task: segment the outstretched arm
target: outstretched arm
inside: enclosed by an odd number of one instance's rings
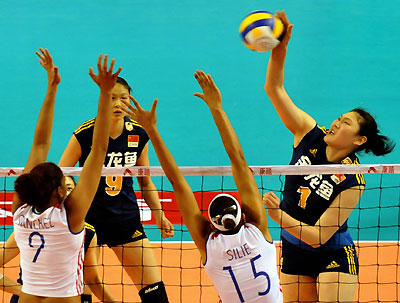
[[[173,187],[176,199],[183,219],[193,239],[201,254],[203,261],[205,261],[205,243],[211,231],[210,222],[202,215],[194,195],[189,185],[180,171],[173,157],[159,134],[156,124],[156,112],[157,98],[154,102],[150,111],[145,111],[131,95],[130,97],[136,108],[128,103],[125,103],[126,106],[125,111],[136,117],[136,121],[143,126],[149,136],[160,163],[166,175]]]
[[[100,94],[97,113],[92,142],[91,151],[82,169],[79,180],[75,188],[67,198],[65,205],[66,205],[69,222],[72,232],[78,232],[83,229],[84,223],[84,219],[90,206],[96,192],[99,182],[103,165],[107,150],[109,138],[109,134],[111,123],[111,111],[112,105],[111,96],[111,92],[116,82],[117,77],[121,70],[121,67],[113,74],[113,70],[115,59],[112,59],[109,69],[108,66],[108,55],[104,55],[104,62],[101,54],[97,62],[98,71],[98,75],[95,75],[91,67],[89,73],[93,80],[100,88]]]
[[[157,225],[160,230],[162,238],[168,238],[174,236],[174,227],[172,223],[166,217],[161,205],[159,197],[158,192],[150,176],[143,177],[138,177],[138,183],[146,203],[149,207],[155,219]],[[150,166],[148,154],[148,148],[149,144],[147,143],[140,156],[137,162],[137,166]]]
[[[270,192],[264,194],[263,199],[268,211],[269,216],[281,226],[294,236],[313,247],[318,247],[326,243],[342,225],[346,222],[352,211],[359,201],[363,192],[364,186],[359,186],[350,188],[340,193],[325,212],[321,216],[314,226],[311,226],[295,219],[283,211],[279,208],[280,200],[274,193]]]
[[[283,85],[284,79],[284,65],[289,41],[291,36],[293,25],[289,21],[284,12],[277,12],[277,17],[280,18],[285,27],[286,31],[285,35],[279,45],[272,50],[269,60],[266,77],[265,90],[280,118],[284,124],[294,135],[294,144],[296,147],[305,134],[309,132],[314,127],[316,123],[314,119],[295,105],[287,93]]]
[[[271,240],[267,225],[266,214],[262,203],[262,199],[256,183],[251,171],[246,161],[238,138],[227,116],[222,107],[222,100],[220,92],[210,75],[206,75],[203,71],[197,71],[195,77],[202,89],[204,93],[195,93],[194,95],[204,100],[208,106],[218,129],[223,143],[231,162],[233,177],[242,200],[242,209],[246,216],[246,221],[255,224],[263,233],[268,240]]]
[[[40,111],[35,130],[33,142],[30,154],[23,172],[28,173],[37,165],[46,161],[50,147],[54,113],[55,101],[58,85],[61,80],[61,78],[58,72],[58,67],[54,66],[53,60],[51,55],[47,49],[40,48],[40,52],[36,52],[40,63],[47,72],[48,83],[48,87],[46,95]],[[14,212],[22,203],[19,199],[17,194],[16,194],[13,201],[12,212]]]

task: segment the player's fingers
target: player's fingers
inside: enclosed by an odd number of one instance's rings
[[[120,105],[120,109],[127,114],[131,118],[136,115],[137,111],[134,107],[125,101],[123,101]]]
[[[92,67],[90,67],[89,70],[89,75],[92,79],[93,81],[97,83],[97,77],[95,73],[94,72]]]
[[[153,102],[152,106],[151,107],[151,112],[154,113],[156,112],[156,108],[158,103],[158,98],[156,98]]]
[[[39,58],[40,61],[44,61],[45,60],[43,55],[41,54],[37,51],[35,53]]]
[[[47,48],[44,49],[46,58],[48,61],[48,62],[52,62],[53,60],[51,55]]]
[[[290,22],[284,10],[281,12],[281,14],[282,18],[287,25],[290,25]]]
[[[143,109],[138,102],[133,96],[129,95],[130,100],[132,101],[137,109],[143,110]]]
[[[200,70],[196,70],[196,74],[197,76],[196,78],[199,82],[199,84],[203,83],[205,79],[205,74],[204,72]]]
[[[199,72],[200,78],[204,81],[208,80],[207,79],[207,76],[204,71],[200,70]]]
[[[108,54],[105,54],[103,64],[103,71],[106,72],[107,72],[108,60]]]
[[[117,71],[113,74],[113,77],[117,78],[121,71],[122,71],[122,67],[119,67]]]
[[[195,96],[203,100],[204,100],[204,95],[201,93],[195,92],[197,93],[192,94]]]
[[[213,87],[217,88],[217,87],[211,75],[208,75],[208,79],[210,83]]]
[[[115,61],[114,57],[111,61],[110,66],[108,72],[112,74],[112,71],[114,67]],[[107,68],[107,65],[106,66]]]
[[[103,54],[100,54],[97,62],[97,66],[99,73],[101,70],[101,64],[103,56]]]
[[[136,110],[136,109],[132,104],[131,105],[129,101],[125,100],[123,100],[122,103],[123,104],[130,110]]]

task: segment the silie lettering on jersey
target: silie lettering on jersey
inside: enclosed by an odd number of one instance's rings
[[[227,250],[226,253],[229,257],[228,256],[228,261],[230,261],[243,258],[243,257],[251,254],[251,251],[247,243],[246,243],[238,247],[237,247],[230,249]]]
[[[315,193],[324,199],[329,201],[330,198],[333,192],[333,185],[328,181],[323,179],[322,175],[312,174],[314,175],[308,175],[304,176],[304,180],[308,181],[309,183],[309,188],[315,191]],[[296,163],[295,165],[305,166],[306,165],[312,165],[311,161],[310,160],[307,156],[303,155],[302,155]]]
[[[53,227],[55,227],[54,226],[51,221],[51,218],[43,218],[41,219],[39,218],[32,221],[27,218],[23,215],[21,215],[18,220],[18,225],[23,227],[26,228],[37,230],[45,229],[49,229]]]

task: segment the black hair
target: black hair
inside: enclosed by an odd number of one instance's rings
[[[131,92],[131,88],[127,81],[123,78],[118,76],[116,82],[117,83],[121,84],[122,85],[127,89],[129,93]]]
[[[15,190],[22,202],[35,207],[39,211],[43,211],[48,208],[49,202],[54,190],[61,186],[63,174],[60,168],[55,163],[47,162],[38,165],[33,168],[30,173],[26,173],[21,175],[16,179],[14,184]]]
[[[232,214],[236,216],[236,215],[238,211],[237,206],[235,202],[231,197],[227,196],[223,195],[225,196],[220,196],[215,198],[212,203],[209,210],[210,218],[215,218],[216,216],[220,216],[217,223],[224,226],[224,228],[229,230],[233,229],[236,225],[235,221],[231,218],[225,218],[223,222],[222,221],[222,217],[226,214]]]
[[[356,108],[350,111],[358,114],[360,118],[358,120],[360,128],[359,135],[367,137],[367,141],[358,148],[355,152],[363,152],[368,153],[372,152],[374,155],[379,156],[387,154],[393,151],[395,143],[387,137],[383,135],[381,135],[374,117],[363,108]]]

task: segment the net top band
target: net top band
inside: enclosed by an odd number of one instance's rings
[[[337,165],[312,165],[306,166],[284,165],[258,166],[248,166],[254,175],[298,175],[321,174],[400,174],[400,164],[373,164],[347,165],[339,164]],[[139,166],[135,167],[111,167],[102,169],[102,176],[133,176],[137,177],[146,176],[166,176],[161,167],[157,166]],[[232,176],[232,171],[230,166],[187,166],[185,167],[179,167],[184,176]],[[17,176],[22,175],[23,167],[0,167],[0,177],[8,177]],[[79,176],[82,169],[81,167],[61,167],[64,175]]]

